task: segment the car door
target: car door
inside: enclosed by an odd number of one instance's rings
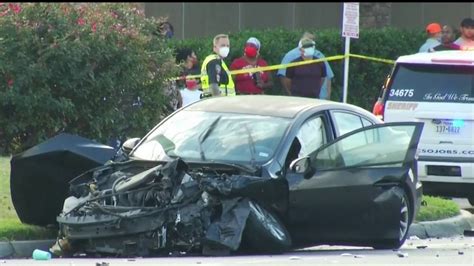
[[[288,169],[287,177],[289,185],[289,201],[288,216],[290,232],[297,242],[313,242],[321,240],[348,241],[355,239],[369,239],[375,234],[383,234],[389,230],[397,230],[399,223],[397,205],[390,202],[390,189],[395,186],[403,187],[407,184],[407,193],[414,195],[413,173],[415,154],[423,124],[416,122],[400,122],[396,123],[379,124],[355,130],[340,137],[323,146],[308,156],[311,167],[304,173],[298,173]]]

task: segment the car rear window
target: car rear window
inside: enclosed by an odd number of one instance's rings
[[[441,102],[474,103],[474,66],[442,65],[412,64],[398,64],[393,76],[389,91],[388,100],[395,101]]]

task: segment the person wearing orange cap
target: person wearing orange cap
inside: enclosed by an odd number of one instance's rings
[[[442,29],[440,24],[436,23],[431,23],[426,27],[426,31],[428,35],[428,38],[424,44],[420,47],[419,52],[420,53],[425,52],[429,52],[430,49],[440,45],[441,43]]]

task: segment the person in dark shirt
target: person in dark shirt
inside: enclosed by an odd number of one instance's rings
[[[325,63],[323,62],[309,64],[292,67],[289,67],[286,72],[286,76],[290,81],[290,88],[291,96],[295,96],[315,98],[319,98],[320,90],[325,78],[327,76]],[[294,60],[291,63],[309,60],[318,59],[314,54],[315,50],[315,42],[310,39],[302,39],[300,49],[301,53],[301,57]]]
[[[194,84],[194,86],[198,86],[200,82],[199,78],[195,79],[189,79],[185,80],[184,77],[190,75],[200,75],[200,68],[197,57],[195,53],[192,49],[188,48],[181,48],[177,50],[176,58],[176,62],[182,66],[182,70],[180,75],[184,79],[178,80],[177,84],[179,87],[181,89],[190,85]]]
[[[437,46],[430,49],[429,48],[429,52],[443,51],[446,50],[459,50],[460,46],[454,43],[455,35],[452,27],[448,25],[444,25],[442,29],[441,44]]]

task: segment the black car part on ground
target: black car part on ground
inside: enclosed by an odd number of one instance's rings
[[[267,247],[280,251],[287,249],[292,245],[289,235],[277,218],[269,220],[255,214],[255,210],[264,210],[260,205],[273,206],[267,204],[286,195],[274,193],[280,191],[288,191],[287,184],[280,180],[235,174],[231,175],[199,170],[188,171],[188,167],[182,160],[178,159],[165,164],[134,161],[109,165],[103,168],[82,175],[71,181],[71,196],[65,201],[63,211],[57,218],[60,228],[59,239],[67,240],[71,248],[68,252],[79,251],[90,253],[108,253],[120,255],[136,255],[145,256],[173,251],[190,252],[196,251],[214,255],[216,250],[223,252],[235,251],[247,244],[242,242],[244,231],[248,234],[263,235],[273,243]],[[245,240],[261,242],[260,239],[244,236]],[[274,228],[279,228],[278,234],[273,233]],[[269,211],[265,210],[265,215],[270,215]],[[257,246],[256,242],[248,245]]]
[[[55,218],[61,211],[62,205],[68,194],[68,182],[75,177],[87,170],[104,164],[114,156],[115,152],[113,148],[78,136],[63,133],[14,156],[11,160],[11,171],[10,184],[12,201],[21,222],[43,226],[56,223]]]

